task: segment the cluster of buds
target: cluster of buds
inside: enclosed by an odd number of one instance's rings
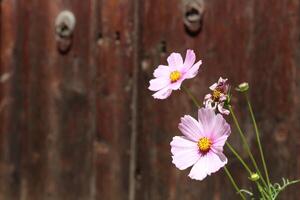
[[[206,108],[210,108],[214,110],[218,110],[221,114],[226,114],[227,116],[230,112],[229,110],[225,108],[228,100],[229,85],[227,82],[228,79],[224,79],[221,77],[220,77],[217,83],[215,83],[208,88],[213,92],[210,94],[205,95],[204,101],[203,104]]]

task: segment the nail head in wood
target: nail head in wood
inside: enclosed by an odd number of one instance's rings
[[[193,34],[199,33],[202,27],[203,19],[205,8],[204,0],[190,0],[184,2],[184,11],[183,16],[184,20],[184,24],[188,33]]]
[[[60,12],[55,21],[56,34],[61,37],[70,37],[73,33],[76,23],[76,19],[74,15],[71,11],[70,11],[67,10]]]

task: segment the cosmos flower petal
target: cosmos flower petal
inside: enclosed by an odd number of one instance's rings
[[[220,84],[227,82],[227,80],[229,79],[220,77],[218,81],[219,85]]]
[[[192,117],[188,115],[185,115],[185,116],[181,118],[181,121],[178,126],[179,130],[189,139],[195,142],[197,142],[198,141],[200,137],[204,137],[205,136],[204,134],[202,125],[196,120]]]
[[[156,78],[159,77],[165,77],[169,78],[170,72],[170,70],[168,66],[164,65],[159,65],[155,70],[153,74],[155,78],[156,76]]]
[[[208,88],[213,91],[214,90],[217,88],[218,84],[219,83],[215,83],[213,84]]]
[[[198,73],[199,68],[202,63],[201,59],[200,61],[199,61],[188,70],[185,75],[185,78],[188,79],[194,78]]]
[[[230,113],[230,111],[229,110],[224,108],[224,101],[223,103],[219,103],[218,106],[218,111],[222,114],[229,115]]]
[[[222,166],[220,167],[224,167],[228,162],[228,159],[227,158],[224,154],[223,152],[214,152],[214,154],[218,156],[219,160],[222,164],[221,163]]]
[[[224,105],[224,101],[227,100],[227,95],[226,95],[222,93],[220,96],[220,97],[219,101],[223,103],[221,104]]]
[[[192,179],[198,180],[202,180],[207,177],[207,171],[209,171],[209,169],[207,167],[206,163],[208,162],[207,157],[208,156],[204,156],[200,158],[192,168],[188,176]]]
[[[184,79],[182,79],[175,82],[176,83],[171,83],[170,86],[170,88],[174,89],[172,90],[176,90],[180,89],[182,83]]]
[[[168,64],[170,68],[172,71],[175,70],[180,70],[183,66],[183,60],[180,54],[178,53],[171,53],[171,54],[167,59]]]
[[[204,98],[205,101],[212,98],[212,95],[210,94],[206,94]]]
[[[197,143],[191,141],[183,137],[175,136],[170,144],[171,146],[172,158],[172,162],[178,169],[183,170],[193,165],[199,160],[200,156],[200,154],[198,150]]]
[[[174,136],[172,142],[170,143],[172,147],[181,148],[197,148],[197,143],[184,136]]]
[[[164,77],[161,77],[157,78],[150,80],[150,86],[147,88],[152,91],[156,91],[160,90],[164,88],[168,85],[170,84],[170,80]]]
[[[224,135],[218,138],[213,141],[212,149],[216,151],[214,152],[222,152],[223,150],[223,148],[227,140],[229,135]]]
[[[198,120],[201,125],[202,123],[203,128],[205,133],[210,134],[211,129],[214,122],[215,114],[214,110],[209,108],[202,108],[198,110]]]
[[[194,63],[195,63],[196,57],[196,56],[193,50],[188,49],[186,53],[186,55],[185,59],[184,64],[183,63],[185,69],[187,69],[191,68]]]
[[[207,160],[210,162],[206,163],[206,164],[208,168],[208,172],[207,170],[208,175],[211,175],[211,173],[214,173],[227,164],[227,159],[223,153],[221,152],[217,154],[212,151],[208,153],[207,154]]]
[[[221,114],[217,114],[215,118],[214,119],[214,123],[213,121],[211,129],[212,137],[214,138],[218,138],[224,136],[222,135],[226,135],[228,136],[231,132],[230,126],[226,121]]]
[[[155,99],[165,99],[171,95],[172,91],[172,88],[171,90],[168,86],[160,90],[152,95]]]
[[[215,110],[217,106],[217,104],[212,101],[214,100],[210,99],[206,99],[208,100],[204,101],[204,103],[203,103],[205,107],[206,108]]]
[[[217,154],[216,154],[213,152],[209,152],[198,160],[198,161],[193,167],[189,175],[192,179],[201,180],[203,180],[207,175],[211,175],[213,173],[217,172],[220,168],[224,167],[227,162],[227,158],[225,157],[223,153]]]

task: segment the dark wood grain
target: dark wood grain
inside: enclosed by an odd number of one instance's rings
[[[4,68],[12,68],[11,86],[7,92],[7,97],[12,96],[12,102],[7,128],[3,129],[4,140],[8,141],[7,148],[8,153],[4,154],[12,168],[12,172],[8,177],[12,182],[3,193],[5,199],[90,199],[91,191],[90,183],[91,179],[92,160],[93,150],[94,122],[91,117],[92,103],[90,99],[91,84],[89,62],[89,44],[83,38],[89,38],[89,1],[82,5],[75,1],[70,2],[34,1],[4,1],[3,5],[11,6],[15,10],[11,18],[17,21],[15,27],[15,46],[11,47],[14,51],[6,58],[11,62],[4,63]],[[57,14],[64,9],[70,9],[77,18],[76,34],[74,32],[74,42],[71,50],[65,55],[60,54],[57,50],[54,22]]]
[[[8,79],[1,83],[1,124],[1,178],[1,193],[0,195],[1,199],[19,199],[20,193],[20,135],[17,131],[20,127],[20,118],[14,114],[22,105],[16,106],[16,101],[14,93],[17,90],[16,87],[17,80],[20,75],[16,75],[16,63],[13,59],[17,42],[16,40],[17,36],[16,24],[19,24],[16,18],[17,11],[15,2],[9,1],[3,1],[1,4],[1,67],[1,79],[4,74],[10,75]]]
[[[96,121],[96,137],[94,142],[95,148],[95,171],[96,190],[95,199],[128,199],[130,182],[129,180],[130,152],[131,143],[130,142],[133,119],[131,118],[132,112],[131,108],[136,106],[133,101],[132,93],[135,82],[134,73],[134,67],[137,67],[133,60],[135,51],[133,42],[134,26],[133,22],[134,12],[134,1],[125,0],[118,0],[114,1],[100,1],[96,3],[96,28],[98,33],[97,44],[95,56],[97,82],[96,91],[96,108],[97,112]]]

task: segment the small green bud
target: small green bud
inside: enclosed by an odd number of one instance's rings
[[[246,82],[242,82],[244,83],[239,84],[237,88],[236,89],[237,91],[242,92],[246,92],[249,88],[249,84]]]
[[[260,177],[259,176],[257,173],[255,173],[251,174],[252,175],[248,178],[252,181],[256,181],[259,180]]]

